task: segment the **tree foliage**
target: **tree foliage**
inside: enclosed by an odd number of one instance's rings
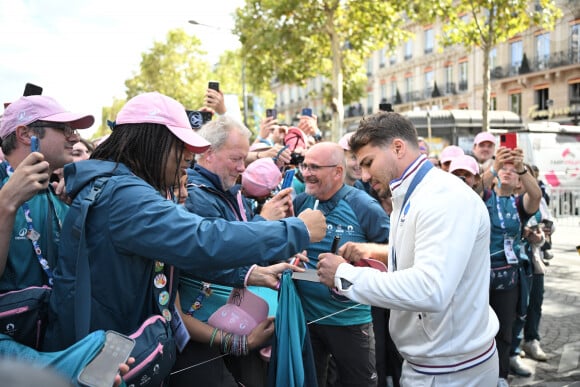
[[[197,37],[188,35],[181,29],[168,31],[166,42],[154,42],[153,47],[147,52],[142,54],[142,59],[140,65],[140,72],[125,82],[127,99],[144,92],[156,91],[169,96],[181,102],[186,108],[197,109],[203,105],[203,100],[207,87],[207,83],[210,78],[210,65],[202,58],[206,53],[201,48],[201,42]]]
[[[257,86],[268,85],[274,79],[286,84],[303,84],[305,80],[322,74],[330,82],[330,91],[327,102],[333,111],[333,139],[341,134],[344,111],[344,102],[354,101],[361,97],[363,90],[360,80],[364,77],[364,60],[374,51],[382,47],[397,47],[409,34],[402,29],[404,21],[400,14],[405,1],[348,0],[246,0],[245,6],[237,10],[235,31],[239,34],[249,70],[249,82]]]
[[[443,34],[440,38],[443,45],[461,45],[469,50],[475,46],[482,50],[484,63],[483,80],[484,93],[482,99],[483,130],[488,131],[488,115],[490,92],[490,81],[489,54],[492,48],[498,44],[502,43],[533,26],[537,26],[546,30],[552,30],[555,22],[562,15],[561,11],[556,5],[554,0],[538,0],[534,1],[524,0],[438,0],[433,3],[438,9],[429,16],[439,15],[443,23]],[[442,19],[441,15],[445,15]]]

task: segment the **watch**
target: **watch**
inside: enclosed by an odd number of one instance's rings
[[[522,175],[526,174],[528,171],[528,170],[525,166],[523,170],[524,171],[518,172],[520,171],[516,171],[517,174],[521,176]]]

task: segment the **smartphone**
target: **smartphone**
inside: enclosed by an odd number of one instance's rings
[[[505,147],[511,149],[515,149],[517,146],[517,134],[512,132],[513,133],[509,133],[501,134],[500,137],[500,147]]]
[[[219,92],[219,82],[214,81],[210,81],[208,84],[208,88]]]
[[[392,105],[389,103],[380,103],[379,106],[379,110],[382,111],[389,112],[393,112]]]
[[[313,113],[311,108],[303,108],[302,111],[301,115],[306,116],[312,117],[312,115]]]
[[[275,120],[277,117],[277,110],[275,109],[266,109],[266,117],[273,117]]]
[[[212,120],[213,114],[210,112],[204,111],[190,110],[186,110],[187,115],[192,129],[199,129],[204,124]]]
[[[127,361],[135,345],[135,340],[114,331],[107,331],[104,345],[102,349],[92,361],[82,370],[77,379],[80,385],[92,387],[111,387],[114,383],[114,379],[119,371],[119,364]]]
[[[281,189],[285,189],[290,187],[292,186],[293,178],[295,174],[295,169],[288,169],[287,171],[286,169],[281,187]]]
[[[30,83],[26,83],[23,95],[24,96],[41,95],[43,90],[43,88],[39,86]]]
[[[37,137],[35,136],[31,136],[31,142],[30,146],[31,148],[31,152],[39,152],[39,141]]]

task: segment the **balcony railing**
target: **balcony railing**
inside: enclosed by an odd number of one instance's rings
[[[442,91],[443,91],[443,95],[446,95],[457,94],[456,84],[453,82],[447,82],[449,83],[445,83]]]
[[[419,101],[423,99],[422,94],[420,91],[408,91],[410,92],[406,92],[403,97],[403,102],[406,103],[410,102]]]
[[[569,49],[564,51],[558,51],[545,55],[535,56],[529,66],[529,72],[537,72],[564,66],[572,65],[580,63],[580,49]],[[490,69],[490,76],[492,80],[520,75],[522,72],[521,62],[516,62],[497,67]]]
[[[459,82],[458,86],[458,90],[461,91],[466,91],[468,88],[468,82],[467,80],[463,80]]]

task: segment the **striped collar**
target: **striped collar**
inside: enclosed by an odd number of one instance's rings
[[[420,168],[423,163],[428,161],[425,155],[422,154],[406,168],[401,177],[393,180],[389,183],[391,191],[392,192],[399,187],[411,176]]]

